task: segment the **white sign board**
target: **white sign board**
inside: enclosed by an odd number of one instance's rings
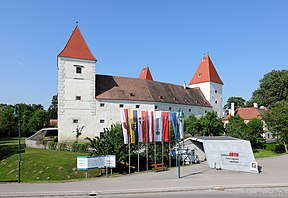
[[[107,155],[105,156],[78,156],[77,159],[77,169],[82,170],[84,170],[96,168],[115,168],[116,166],[116,159],[115,155]]]

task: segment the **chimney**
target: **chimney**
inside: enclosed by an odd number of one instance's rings
[[[253,103],[253,106],[256,108],[258,108],[258,104],[257,103]]]
[[[187,88],[186,85],[186,81],[184,81],[183,88],[186,89]]]
[[[235,104],[233,103],[231,103],[231,116],[234,116],[235,114]]]

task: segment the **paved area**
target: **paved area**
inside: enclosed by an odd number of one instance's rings
[[[206,164],[200,164],[182,167],[181,168],[181,178],[178,180],[177,168],[172,168],[167,171],[159,172],[138,173],[124,176],[103,178],[99,178],[88,180],[75,182],[55,183],[39,183],[29,184],[25,183],[17,184],[0,184],[0,197],[9,196],[14,197],[35,196],[39,195],[43,196],[47,195],[52,196],[59,196],[64,195],[77,196],[91,194],[103,194],[121,194],[136,193],[159,192],[186,191],[199,190],[213,190],[259,188],[277,188],[288,187],[288,155],[284,155],[276,157],[257,159],[258,165],[262,166],[262,171],[260,174],[256,174],[223,170],[217,170],[209,168]]]

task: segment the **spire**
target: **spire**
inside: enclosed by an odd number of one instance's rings
[[[144,68],[143,68],[139,76],[140,79],[153,80],[153,78],[151,74],[148,66]]]
[[[212,82],[217,83],[222,85],[224,84],[218,74],[209,56],[209,55],[203,57],[193,77],[189,84],[189,85],[206,82]]]
[[[78,26],[77,24],[72,34],[69,39],[64,48],[59,54],[58,57],[65,57],[81,59],[96,61],[96,59],[91,52],[82,35]]]

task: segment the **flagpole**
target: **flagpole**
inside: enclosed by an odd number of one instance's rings
[[[164,155],[163,157],[164,153],[164,142],[162,140],[162,163],[164,163]]]
[[[131,173],[130,168],[130,142],[129,145],[129,175]]]
[[[169,150],[168,155],[169,153],[168,157],[169,155],[169,167],[171,167],[171,157],[170,152],[171,154],[170,144],[170,140],[169,143]]]
[[[146,121],[146,170],[147,172],[149,167],[148,166],[148,135],[149,131],[148,124],[148,112],[147,110]]]
[[[138,143],[137,147],[138,145],[138,151],[137,149],[138,155],[138,173],[139,171],[139,157],[140,159],[139,154],[139,141]]]
[[[154,139],[154,161],[156,165],[156,143]]]

